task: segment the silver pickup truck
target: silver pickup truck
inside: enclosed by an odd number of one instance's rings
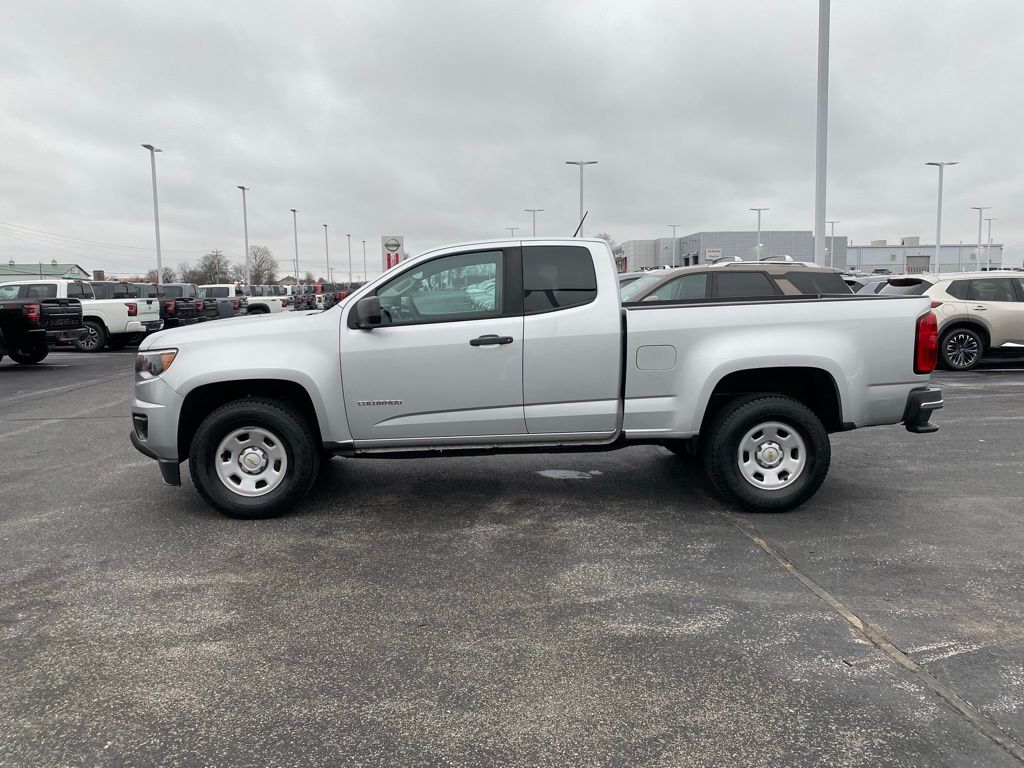
[[[936,360],[936,323],[927,297],[761,295],[756,264],[722,266],[716,298],[621,304],[613,256],[603,240],[539,239],[470,243],[429,251],[380,276],[328,311],[287,313],[170,330],[146,338],[137,356],[132,444],[157,461],[166,484],[180,485],[180,463],[187,458],[194,486],[213,507],[232,517],[259,518],[283,514],[308,492],[325,457],[382,457],[526,451],[596,451],[650,443],[702,461],[715,489],[730,503],[755,511],[783,511],[810,499],[826,477],[830,459],[829,432],[900,423],[913,433],[936,431],[928,417],[943,404],[940,391],[927,385]]]

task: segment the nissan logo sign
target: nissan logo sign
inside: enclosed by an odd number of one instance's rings
[[[384,242],[385,248],[390,252],[395,252],[399,249],[401,244],[396,238],[390,238]]]

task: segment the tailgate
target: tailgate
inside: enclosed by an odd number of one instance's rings
[[[149,321],[157,321],[160,317],[160,307],[157,299],[136,299],[138,314],[137,319],[144,322]]]
[[[47,330],[82,327],[82,308],[78,299],[54,298],[40,300],[40,326]]]
[[[194,300],[188,299],[177,299],[175,303],[176,305],[175,316],[179,318],[192,318],[196,317],[196,309]]]

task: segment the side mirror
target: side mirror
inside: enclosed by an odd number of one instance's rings
[[[382,321],[380,302],[378,296],[367,296],[358,301],[354,309],[357,327],[367,329],[381,325]]]

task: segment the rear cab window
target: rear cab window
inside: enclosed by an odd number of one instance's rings
[[[526,314],[538,314],[585,305],[595,300],[597,295],[597,281],[590,249],[579,246],[549,246],[540,245],[523,248],[523,272],[524,310]]]
[[[34,299],[57,298],[57,285],[52,283],[37,284],[27,285],[24,295],[25,298]]]
[[[851,294],[851,289],[839,274],[835,273],[815,270],[795,271],[785,273],[782,277],[795,287],[800,294],[809,295],[844,294]]]

